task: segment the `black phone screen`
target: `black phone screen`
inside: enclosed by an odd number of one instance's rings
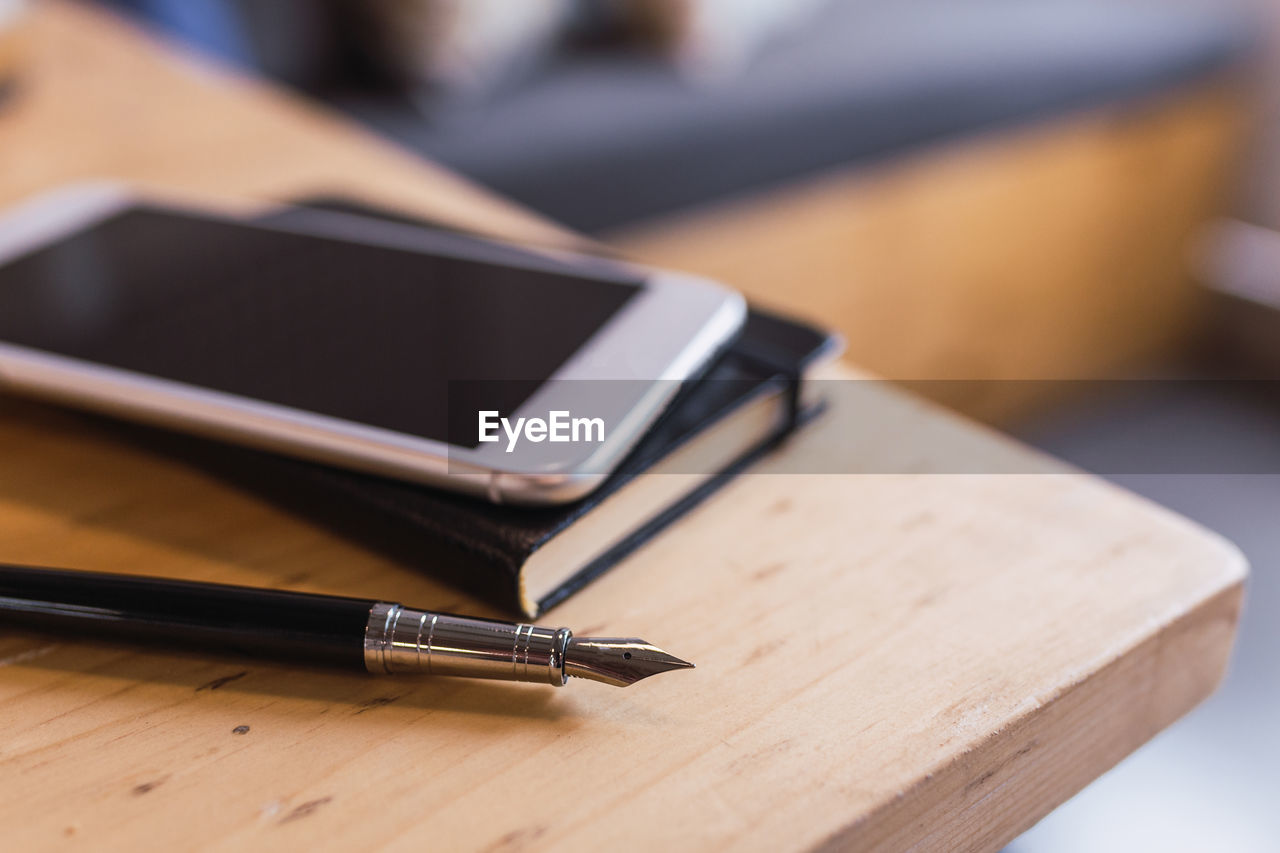
[[[447,416],[450,382],[486,379],[487,405],[506,415],[515,411],[634,295],[644,283],[512,266],[328,238],[137,206],[0,267],[0,341],[439,441],[460,441]],[[463,433],[477,446],[474,429]]]

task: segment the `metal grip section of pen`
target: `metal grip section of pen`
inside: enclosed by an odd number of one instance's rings
[[[401,674],[414,673],[544,683],[561,686],[568,680],[564,670],[565,651],[573,632],[566,628],[554,629],[410,609],[394,603],[378,602],[371,608],[364,644],[365,665],[374,674]]]

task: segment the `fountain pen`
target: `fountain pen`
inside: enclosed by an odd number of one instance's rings
[[[455,676],[564,685],[571,676],[624,687],[657,673],[694,666],[638,638],[577,638],[566,628],[554,629],[419,610],[384,601],[155,578],[0,564],[0,628],[19,627],[57,636],[89,636],[363,670],[379,675],[418,674]]]

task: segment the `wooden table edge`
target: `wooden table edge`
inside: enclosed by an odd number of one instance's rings
[[[1177,515],[1186,534],[1211,544],[1220,554],[1219,577],[1195,596],[1195,603],[1166,619],[1052,695],[1035,702],[1002,729],[990,733],[971,750],[945,761],[895,798],[872,809],[812,848],[819,851],[860,850],[1000,849],[1211,696],[1228,672],[1251,566],[1242,551],[1230,539]],[[1084,722],[1097,716],[1098,706],[1109,706],[1124,718],[1112,738],[1096,740]],[[934,827],[922,836],[911,830],[930,821]],[[1192,678],[1185,678],[1188,662],[1197,663]],[[975,763],[990,767],[975,776],[971,771]],[[929,799],[933,801],[923,813],[918,806]],[[1135,703],[1135,690],[1147,701]],[[1077,772],[1063,774],[1075,764]]]

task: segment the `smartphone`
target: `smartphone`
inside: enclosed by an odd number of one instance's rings
[[[187,205],[145,198],[119,186],[84,185],[37,197],[0,216],[0,389],[356,470],[463,492],[501,503],[552,504],[577,500],[603,481],[654,421],[683,381],[696,376],[742,327],[746,304],[737,293],[699,277],[560,253],[540,252],[435,232],[429,246],[354,227],[348,214],[315,212],[292,224],[249,221]]]

